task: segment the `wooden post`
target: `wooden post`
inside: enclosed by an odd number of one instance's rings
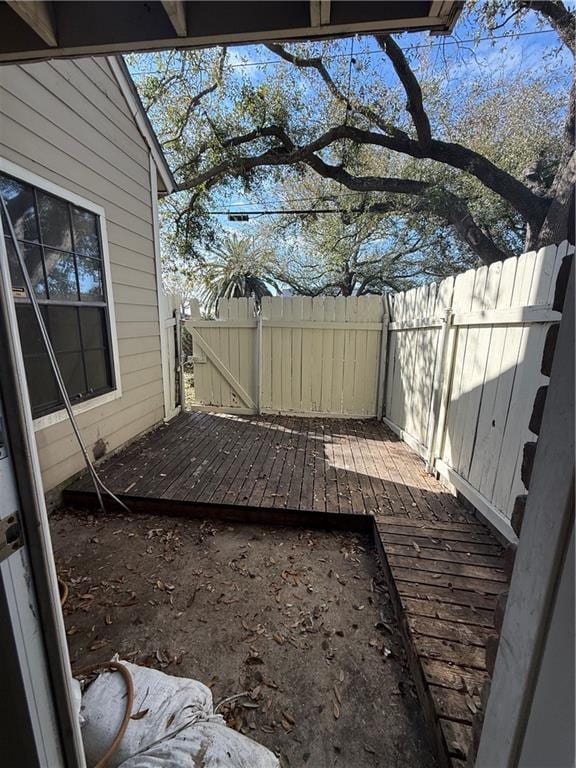
[[[388,333],[389,319],[387,304],[387,297],[382,295],[383,311],[380,350],[378,382],[377,410],[376,415],[378,420],[382,420],[384,415],[385,395],[386,388],[387,366]]]
[[[262,306],[260,306],[257,311],[256,319],[257,323],[256,328],[256,353],[255,357],[256,361],[256,400],[257,414],[261,414],[262,382]]]
[[[441,329],[436,364],[434,373],[433,394],[427,431],[428,457],[426,468],[429,473],[433,473],[438,452],[443,439],[446,422],[447,406],[447,399],[449,395],[448,379],[451,374],[454,344],[450,346],[450,358],[448,362],[448,341],[453,319],[453,312],[451,308],[446,308]]]
[[[181,410],[185,411],[185,397],[184,374],[182,359],[182,321],[180,308],[178,307],[173,313],[175,321],[175,336],[176,358],[176,370],[178,378],[178,385],[177,393],[179,402],[175,404],[180,406]]]

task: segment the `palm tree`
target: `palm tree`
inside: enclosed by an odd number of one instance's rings
[[[222,239],[221,243],[213,248],[211,252],[212,258],[205,264],[203,277],[204,287],[201,293],[201,298],[206,313],[210,315],[216,312],[219,300],[223,298],[254,298],[258,308],[263,296],[271,296],[273,287],[278,293],[278,289],[270,273],[270,253],[256,242],[253,237],[231,234]]]

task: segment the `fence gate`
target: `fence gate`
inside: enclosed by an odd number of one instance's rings
[[[244,413],[258,413],[256,356],[257,328],[254,299],[241,299],[220,300],[217,320],[207,321],[201,319],[197,300],[191,303],[192,317],[185,324],[192,336],[193,343],[194,383],[195,400],[199,409]]]
[[[202,321],[197,302],[192,308],[192,317],[186,324],[194,343],[194,384],[197,409],[220,410],[241,413],[280,413],[365,418],[377,416],[381,412],[383,395],[382,388],[386,349],[386,316],[384,300],[379,296],[361,297],[267,297],[263,299],[260,313],[256,313],[253,299],[222,300],[219,304],[217,320]]]

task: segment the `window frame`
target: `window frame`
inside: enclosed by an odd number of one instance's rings
[[[0,157],[0,172],[32,186],[47,193],[60,198],[73,205],[95,214],[99,220],[99,233],[103,271],[103,287],[108,335],[112,385],[109,391],[76,403],[73,407],[74,415],[81,414],[109,403],[122,396],[120,373],[118,341],[108,241],[106,216],[104,208],[19,165]],[[67,419],[67,413],[64,407],[53,412],[33,419],[34,430],[38,432]],[[81,302],[65,302],[76,307]],[[89,307],[91,302],[82,302],[83,306]],[[0,247],[5,248],[3,236]],[[0,221],[0,231],[2,226]]]

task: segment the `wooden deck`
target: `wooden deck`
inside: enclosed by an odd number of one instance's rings
[[[446,489],[425,471],[423,462],[384,425],[375,421],[327,420],[278,416],[243,417],[208,413],[186,413],[138,440],[100,465],[101,478],[131,509],[256,522],[354,528],[372,531],[388,578],[391,593],[404,636],[409,661],[427,721],[437,744],[442,766],[464,766],[472,741],[472,721],[480,705],[480,690],[487,677],[485,659],[486,640],[492,632],[496,599],[507,586],[501,547],[490,531],[460,505]],[[88,478],[81,478],[64,492],[65,502],[94,506],[95,496]]]
[[[237,506],[278,512],[277,521],[281,522],[281,511],[304,512],[312,523],[314,513],[354,515],[403,515],[420,519],[462,521],[467,517],[454,497],[425,472],[421,460],[384,425],[375,421],[325,420],[279,416],[244,417],[206,413],[186,413],[148,434],[105,462],[100,468],[102,478],[112,491],[131,502],[141,499],[153,499],[158,502],[186,502],[186,507]],[[68,500],[81,500],[80,496],[93,490],[89,479],[84,477],[68,490]]]

